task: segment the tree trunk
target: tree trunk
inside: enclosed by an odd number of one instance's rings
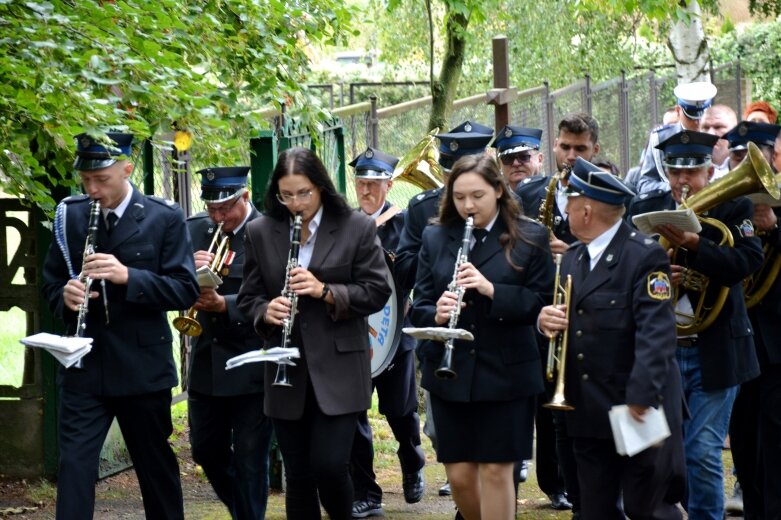
[[[699,81],[711,81],[708,69],[709,55],[707,42],[702,24],[700,5],[697,0],[680,0],[680,5],[689,16],[689,20],[676,22],[671,28],[668,40],[668,44],[675,62],[678,84]]]
[[[448,121],[455,95],[461,78],[466,46],[465,35],[469,21],[468,16],[452,11],[449,6],[446,12],[446,27],[447,41],[445,54],[440,71],[439,78],[431,83],[432,101],[432,109],[429,124],[429,129],[438,128],[445,133],[449,128]]]

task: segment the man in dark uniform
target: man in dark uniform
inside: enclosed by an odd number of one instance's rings
[[[543,156],[540,152],[542,130],[508,125],[499,131],[493,145],[496,149],[502,172],[512,191],[515,191],[517,187],[524,179],[539,175],[542,167]]]
[[[251,321],[237,309],[236,300],[242,280],[245,224],[260,216],[249,199],[246,183],[249,167],[216,167],[201,170],[202,180],[201,198],[206,204],[207,211],[188,219],[188,228],[193,241],[195,265],[199,273],[213,268],[222,282],[217,288],[208,282],[211,276],[202,276],[201,294],[194,307],[202,332],[194,338],[190,359],[188,399],[191,444],[194,461],[202,466],[217,495],[226,506],[235,520],[262,520],[265,516],[268,493],[268,453],[272,430],[271,421],[263,414],[263,364],[249,363],[228,371],[225,367],[228,359],[260,347],[262,340],[255,332]],[[224,266],[212,265],[216,253],[228,261],[216,260]],[[227,237],[223,251],[216,250]]]
[[[60,369],[58,374],[59,396],[59,454],[57,519],[92,519],[100,450],[112,421],[116,417],[137,473],[147,519],[171,520],[184,518],[181,485],[176,457],[167,440],[173,430],[171,418],[171,388],[178,384],[167,311],[189,308],[198,296],[198,286],[194,272],[191,244],[181,209],[172,202],[141,194],[128,181],[133,169],[130,158],[133,135],[110,132],[101,140],[85,134],[77,136],[75,168],[79,173],[86,195],[67,198],[58,205],[54,229],[55,236],[46,258],[43,271],[43,294],[54,314],[65,322],[67,333],[74,334],[80,304],[85,301],[85,284],[80,281],[79,272],[92,279],[84,336],[93,339],[92,350],[81,361],[81,368]],[[92,200],[100,203],[94,253],[84,256]]]
[[[537,463],[538,481],[543,491],[548,494],[554,509],[567,509],[571,507],[576,517],[580,509],[577,470],[571,440],[567,434],[567,426],[560,412],[555,412],[540,405],[549,400],[553,393],[553,383],[546,383],[546,394],[540,400],[535,421],[537,432]],[[578,158],[590,161],[600,151],[598,121],[586,113],[572,113],[564,117],[558,124],[558,136],[554,142],[554,149],[558,172],[566,166],[573,168]],[[554,254],[563,254],[576,239],[570,231],[566,211],[567,197],[565,189],[569,183],[564,175],[553,186],[555,191],[552,199],[552,227],[550,231],[551,249]],[[548,191],[554,176],[528,178],[518,186],[516,192],[521,200],[524,214],[534,219],[540,218],[540,208],[548,196]],[[540,337],[541,359],[544,364],[547,360],[548,339]],[[551,463],[557,461],[559,473]],[[554,442],[554,449],[549,445]],[[562,493],[563,488],[568,492]]]
[[[579,240],[565,254],[561,268],[561,281],[572,275],[572,292],[568,304],[544,307],[538,323],[545,334],[551,337],[569,328],[566,360],[565,399],[575,409],[563,412],[573,441],[581,492],[581,519],[625,519],[680,519],[682,515],[675,505],[684,496],[685,484],[681,431],[682,407],[680,376],[675,360],[675,318],[672,306],[669,259],[658,243],[634,230],[622,220],[625,200],[634,194],[615,176],[582,159],[578,159],[569,181],[567,211],[572,231]],[[671,434],[660,446],[650,447],[630,457],[617,453],[608,414],[612,407],[627,405],[628,421],[643,422],[649,411],[662,405]]]
[[[778,353],[780,347],[778,331],[779,324],[778,301],[780,283],[755,273],[753,277],[757,288],[769,282],[769,292],[748,310],[755,332],[754,340],[761,371],[759,378],[742,383],[733,406],[729,430],[731,452],[737,479],[736,496],[727,500],[726,508],[729,512],[736,499],[742,499],[742,512],[745,519],[781,518],[781,481],[778,470],[781,465],[781,428],[781,410],[779,406],[779,363],[781,359]],[[729,166],[732,171],[746,158],[748,142],[756,143],[767,163],[772,164],[774,144],[781,128],[774,124],[742,121],[723,136],[729,144]],[[779,243],[778,220],[781,208],[773,208],[767,204],[755,204],[752,220],[766,249],[765,264],[769,266],[777,259]],[[756,292],[752,290],[746,297],[752,297]]]
[[[377,391],[379,402],[379,410],[386,418],[399,445],[397,452],[402,470],[402,481],[405,501],[409,503],[420,502],[425,490],[423,471],[425,457],[421,445],[414,352],[415,340],[403,333],[391,362],[385,370],[373,378],[372,382]],[[355,169],[355,184],[360,210],[374,219],[378,226],[377,234],[387,255],[394,256],[404,222],[404,215],[399,208],[386,201],[387,194],[392,186],[392,174],[398,159],[370,147],[349,164]],[[351,463],[354,492],[353,518],[363,518],[382,514],[382,490],[377,483],[373,469],[373,456],[372,433],[366,411],[359,413],[358,425],[353,444]],[[408,298],[401,298],[405,304]]]
[[[691,518],[723,519],[724,511],[722,445],[727,432],[731,410],[740,384],[758,376],[759,369],[752,336],[753,332],[746,310],[741,282],[761,265],[763,257],[760,240],[756,237],[752,223],[753,205],[747,197],[738,197],[708,209],[707,216],[721,222],[730,230],[734,240],[734,247],[720,244],[723,232],[707,223],[698,234],[667,224],[654,228],[678,251],[672,262],[672,283],[679,286],[676,307],[679,329],[676,356],[681,372],[683,387],[690,415],[684,422],[684,438],[689,487],[687,510]],[[683,130],[659,144],[671,190],[642,194],[634,199],[630,208],[630,216],[656,211],[674,209],[681,203],[684,186],[688,186],[689,200],[706,187],[714,172],[711,155],[718,137],[708,134]],[[688,282],[691,276],[699,272],[709,279],[703,307],[710,309],[723,287],[728,289],[726,301],[711,325],[695,333],[681,328],[691,326],[693,311],[701,300],[701,292],[694,290]]]
[[[445,188],[436,188],[422,193],[412,198],[409,203],[397,251],[394,273],[396,282],[404,291],[410,291],[414,287],[417,270],[418,254],[421,248],[423,231],[433,217],[438,216],[440,199]],[[439,152],[439,163],[443,170],[443,183],[456,160],[463,156],[484,152],[493,136],[493,130],[489,127],[468,120],[447,133],[437,135],[440,141]],[[436,435],[430,409],[427,402],[427,411],[424,432],[431,440],[433,446],[436,451]],[[450,496],[451,492],[448,482],[439,491],[440,496]]]

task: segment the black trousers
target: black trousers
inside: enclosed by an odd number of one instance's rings
[[[397,452],[403,474],[415,473],[425,466],[425,455],[421,447],[420,420],[417,410],[418,404],[414,360],[414,352],[410,350],[398,354],[391,366],[372,381],[377,390],[380,412],[384,415],[399,445]],[[366,412],[358,414],[358,423],[351,454],[351,468],[355,500],[369,500],[379,503],[382,498],[382,490],[377,483],[373,468],[373,460],[374,454],[371,429]]]
[[[194,461],[202,466],[206,475],[219,498],[225,504],[234,520],[263,520],[265,516],[269,484],[268,474],[269,460],[269,448],[272,432],[271,420],[263,414],[263,393],[220,397],[210,396],[190,391],[188,402],[191,447]]]
[[[621,456],[616,453],[615,445],[613,439],[573,438],[573,448],[578,470],[580,489],[581,519],[586,520],[625,520],[625,516],[635,520],[651,519],[656,520],[680,520],[683,516],[674,503],[664,501],[672,482],[672,469],[669,463],[669,446],[658,448],[650,448],[632,457]],[[620,504],[623,496],[623,510]]]
[[[760,473],[760,379],[755,379],[741,384],[739,392],[734,402],[729,427],[730,447],[737,478],[742,488],[744,509],[744,519],[749,520],[761,520],[765,517],[763,513],[762,484]],[[781,492],[781,487],[775,493]]]
[[[563,493],[566,489],[556,450],[556,435],[552,410],[543,406],[549,399],[545,393],[538,401],[535,422],[536,436],[535,467],[539,488],[547,495],[558,493]]]
[[[320,502],[331,520],[348,520],[352,519],[353,486],[349,470],[350,454],[357,423],[357,413],[332,416],[325,415],[319,408],[310,383],[307,394],[305,408],[302,418],[298,420],[287,420],[273,419],[273,425],[285,465],[287,489],[285,498],[287,519],[292,520],[317,520],[321,518]]]
[[[781,467],[781,364],[768,364],[760,377],[760,438],[761,454],[759,470],[761,477],[761,493],[764,498],[764,514],[766,519],[776,519],[781,518]]]
[[[98,396],[75,393],[62,388],[60,392],[59,413],[59,463],[56,519],[61,520],[91,520],[93,516],[100,450],[113,419],[117,419],[140,484],[146,518],[150,520],[178,520],[184,518],[182,493],[177,458],[167,441],[173,430],[171,419],[171,391],[166,390],[140,395],[117,397]]]
[[[572,509],[573,513],[579,512],[581,507],[581,493],[578,475],[578,464],[574,455],[573,440],[569,435],[567,428],[565,416],[567,412],[559,411],[552,411],[554,423],[556,446],[556,452],[559,465],[565,482],[569,500],[573,507]]]

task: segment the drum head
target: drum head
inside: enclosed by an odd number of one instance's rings
[[[371,364],[371,376],[375,377],[387,368],[394,356],[401,340],[402,333],[404,308],[402,296],[392,276],[388,270],[388,282],[392,289],[392,293],[385,305],[381,310],[368,317]]]

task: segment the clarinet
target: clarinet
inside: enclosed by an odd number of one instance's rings
[[[86,330],[86,319],[88,312],[89,299],[90,291],[93,279],[83,274],[83,265],[88,257],[96,252],[96,246],[98,225],[100,216],[100,202],[97,200],[92,200],[89,218],[88,230],[83,255],[82,268],[82,272],[79,276],[79,281],[85,286],[83,299],[78,308],[78,314],[75,337],[84,337]],[[82,361],[80,358],[74,366],[77,368],[82,368]]]
[[[458,274],[461,266],[469,261],[468,257],[474,224],[474,219],[472,215],[469,215],[465,222],[464,233],[462,239],[462,244],[458,252],[452,279],[447,290],[457,295],[457,303],[454,309],[449,312],[449,319],[448,328],[453,330],[456,326],[460,315],[463,298],[466,291],[464,287],[457,284]],[[452,357],[454,346],[454,338],[449,338],[445,343],[445,351],[440,365],[435,372],[436,376],[443,379],[455,379],[457,375],[452,368]]]
[[[297,311],[298,295],[290,289],[290,279],[292,270],[299,266],[299,256],[302,228],[302,213],[298,212],[295,216],[291,244],[286,269],[285,278],[285,282],[282,293],[291,303],[290,315],[283,320],[282,348],[290,348],[292,334],[295,317]],[[292,387],[287,374],[287,365],[292,364],[289,358],[282,358],[278,363],[278,368],[273,386]]]

